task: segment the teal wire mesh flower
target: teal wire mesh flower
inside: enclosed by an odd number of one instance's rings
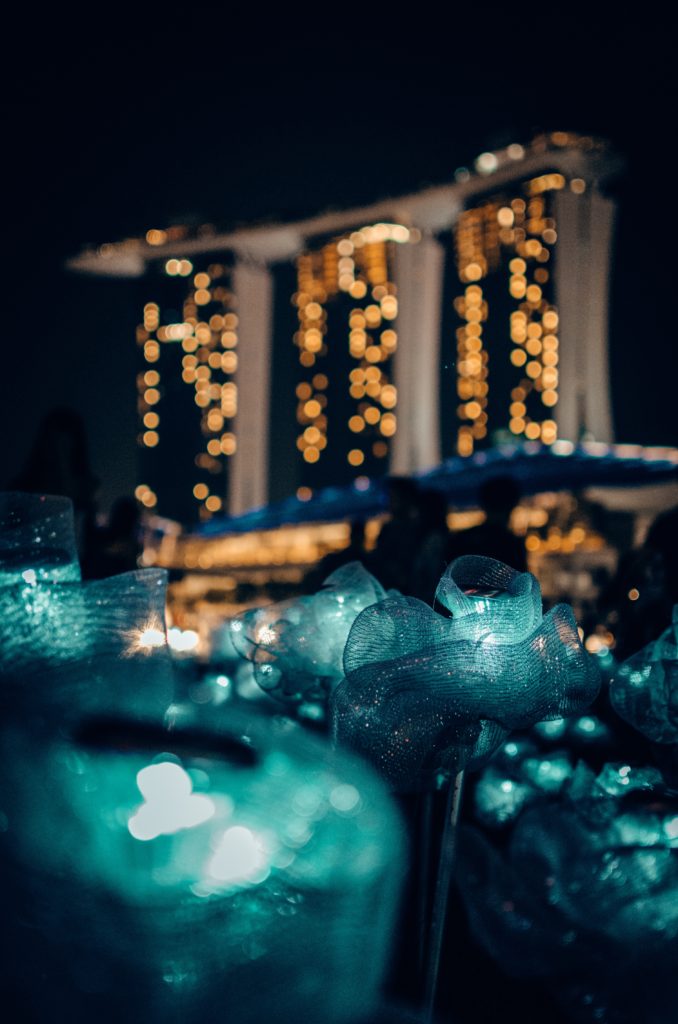
[[[28,581],[54,582],[79,580],[81,575],[77,552],[72,502],[64,497],[13,492],[0,493],[0,587],[16,582]]]
[[[624,662],[617,670],[610,684],[610,700],[615,710],[621,717],[653,742],[664,744],[678,744],[678,606],[674,606],[673,623],[660,637]]]
[[[402,872],[403,840],[400,820],[383,786],[370,769],[315,739],[287,720],[211,710],[208,716],[189,709],[175,713],[168,729],[155,730],[118,720],[83,720],[68,738],[54,735],[46,746],[25,730],[15,728],[6,739],[3,760],[7,785],[2,809],[10,826],[0,838],[4,880],[13,893],[9,911],[27,926],[19,930],[26,942],[9,957],[22,996],[44,1013],[50,1003],[69,1007],[69,1019],[151,1021],[205,1021],[221,1015],[232,1024],[258,1024],[264,1020],[331,1022],[355,1021],[375,1005],[386,960]],[[40,964],[40,985],[35,985],[34,959],[25,955],[29,937]]]
[[[127,573],[100,581],[51,583],[27,582],[0,587],[0,707],[13,715],[29,715],[57,725],[64,716],[110,711],[139,715],[162,716],[173,696],[173,678],[166,640],[165,609],[167,575],[164,570],[148,569]]]
[[[351,628],[344,654],[345,679],[334,691],[331,708],[334,733],[338,743],[369,758],[395,787],[407,789],[429,784],[432,778],[482,763],[512,729],[528,727],[537,721],[572,714],[587,707],[599,691],[599,672],[581,644],[570,606],[558,605],[542,618],[538,581],[490,559],[465,557],[452,564],[440,586],[437,600],[453,614],[447,619],[416,599],[392,596],[362,611]]]
[[[251,610],[242,614],[231,622],[231,634],[234,646],[240,655],[254,663],[256,680],[262,689],[281,701],[292,704],[315,703],[324,706],[332,690],[343,677],[342,656],[349,631],[358,614],[366,607],[384,598],[387,594],[376,579],[358,562],[353,562],[332,573],[316,594]]]
[[[504,854],[475,829],[462,829],[457,879],[475,937],[506,973],[515,977],[549,979],[549,986],[559,990],[577,1019],[613,1021],[669,1021],[675,1019],[675,959],[678,952],[678,797],[666,788],[657,769],[607,763],[597,775],[582,763],[563,780],[552,786],[541,786],[540,798],[518,813]]]

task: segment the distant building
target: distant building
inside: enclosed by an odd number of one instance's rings
[[[278,224],[219,234],[215,229],[151,229],[145,236],[85,252],[70,263],[74,269],[101,274],[144,277],[148,296],[137,333],[141,366],[137,377],[142,480],[136,493],[147,506],[185,522],[229,511],[235,514],[295,492],[306,497],[320,487],[361,477],[426,470],[450,454],[466,455],[507,436],[551,444],[558,438],[612,441],[607,351],[608,290],[614,205],[599,188],[618,164],[601,141],[555,132],[532,143],[478,156],[474,170],[459,169],[453,184],[291,224]]]

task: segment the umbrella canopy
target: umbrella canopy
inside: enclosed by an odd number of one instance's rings
[[[575,445],[567,441],[560,441],[550,446],[532,442],[499,445],[468,457],[451,457],[434,469],[413,476],[420,488],[443,492],[451,505],[459,509],[477,506],[480,487],[491,478],[510,477],[515,480],[524,496],[550,491],[575,490],[591,487],[636,487],[678,481],[678,448],[645,448],[634,445],[608,445],[597,442],[585,442]],[[286,525],[327,522],[369,517],[387,510],[387,479],[373,480],[362,477],[349,486],[320,489],[308,501],[293,497],[255,509],[236,517],[215,518],[197,528],[195,534],[203,537],[245,533],[256,530],[269,530]]]

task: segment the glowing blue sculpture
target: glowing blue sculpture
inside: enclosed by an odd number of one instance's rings
[[[504,857],[473,829],[463,830],[457,876],[475,936],[507,973],[519,977],[548,977],[550,989],[558,989],[578,1019],[614,1021],[671,1021],[675,1019],[675,964],[678,951],[678,799],[664,787],[656,769],[607,764],[597,776],[581,763],[569,779],[518,816]]]
[[[590,705],[599,688],[599,672],[581,644],[570,606],[558,605],[542,618],[538,582],[529,574],[521,574],[494,560],[470,556],[456,560],[442,579],[436,598],[453,616],[444,617],[416,599],[394,596],[366,608],[353,623],[344,652],[345,680],[337,686],[332,698],[332,719],[337,742],[368,757],[395,787],[408,789],[427,784],[436,776],[447,776],[488,756],[513,728],[524,728],[539,720],[571,714]]]
[[[664,744],[678,744],[678,606],[674,606],[672,625],[656,640],[631,657],[619,667],[611,682],[610,689],[611,703],[619,715],[652,741]]]
[[[4,888],[11,893],[10,911],[23,925],[4,967],[39,1020],[55,1005],[67,1007],[69,1020],[174,1021],[184,1024],[222,1019],[237,1024],[355,1021],[374,1008],[390,941],[401,874],[403,847],[400,823],[386,791],[369,769],[303,732],[289,720],[238,715],[212,708],[205,717],[195,710],[174,713],[168,730],[108,719],[85,719],[69,739],[54,736],[46,746],[25,730],[13,731],[5,742],[3,815],[10,826],[0,836]],[[40,967],[40,984],[35,984],[35,962]]]
[[[255,664],[255,676],[262,689],[284,702],[292,704],[308,703],[323,706],[332,690],[343,677],[342,656],[349,631],[360,611],[387,596],[385,590],[357,561],[339,569],[329,576],[318,593],[246,612],[231,622],[231,636],[236,650]]]
[[[533,734],[543,741],[563,743],[568,747],[574,747],[583,750],[610,746],[613,741],[613,736],[609,727],[599,718],[590,714],[567,718],[553,719],[537,723],[533,728]]]
[[[25,582],[0,587],[0,708],[20,716],[39,716],[56,728],[65,716],[78,716],[93,711],[162,716],[173,696],[173,680],[166,640],[165,617],[166,571],[150,569],[127,573],[100,581],[51,583]]]
[[[0,493],[0,586],[24,580],[46,582],[55,582],[81,579],[76,545],[72,502],[64,497],[37,495],[18,492]]]
[[[559,750],[546,754],[540,753],[534,743],[527,739],[515,740],[511,739],[500,747],[489,765],[484,768],[475,785],[474,794],[475,816],[481,823],[490,827],[502,827],[515,820],[527,805],[544,796],[558,793],[574,772],[573,760],[567,752]]]
[[[601,747],[608,748],[613,740],[610,731],[604,723],[592,715],[555,719],[536,723],[527,735],[511,738],[498,749],[475,783],[474,792],[474,810],[476,819],[485,826],[498,829],[512,823],[528,805],[540,799],[558,794],[573,776],[579,753],[601,752]],[[555,744],[559,746],[544,750],[544,745]]]

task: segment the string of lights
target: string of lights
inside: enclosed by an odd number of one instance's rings
[[[195,454],[193,496],[199,503],[199,517],[206,520],[223,506],[223,474],[225,460],[235,452],[237,443],[232,423],[237,413],[238,317],[235,311],[235,298],[230,288],[230,269],[220,263],[209,263],[205,270],[197,270],[190,260],[171,258],[164,265],[164,277],[188,279],[189,289],[183,294],[181,320],[177,321],[175,312],[167,302],[164,312],[158,302],[150,301],[144,307],[143,324],[137,328],[137,343],[142,349],[144,362],[153,366],[137,376],[137,408],[143,430],[138,434],[138,442],[142,449],[154,449],[162,443],[163,401],[166,397],[161,374],[177,372],[176,359],[180,353],[180,378],[193,389],[193,401],[199,412],[199,426],[205,445]],[[158,496],[148,484],[140,484],[136,491],[137,498],[149,509],[158,505]]]
[[[328,322],[334,301],[343,294],[353,300],[348,310],[348,352],[353,365],[349,372],[348,390],[353,406],[346,425],[356,439],[346,453],[348,464],[357,470],[364,464],[367,453],[378,459],[386,459],[389,453],[389,440],[396,432],[397,391],[391,380],[388,364],[396,350],[398,341],[395,323],[398,311],[397,289],[394,280],[394,245],[414,240],[410,229],[398,224],[376,224],[335,238],[316,250],[302,253],[297,259],[297,289],[292,300],[298,311],[299,327],[294,336],[301,366],[307,371],[296,387],[298,425],[297,447],[306,463],[317,463],[326,449],[331,412],[327,393],[331,374],[328,337]],[[319,366],[327,372],[317,372]]]
[[[510,390],[507,425],[513,435],[551,445],[558,439],[557,426],[552,412],[558,401],[559,313],[551,297],[553,256],[558,238],[551,194],[566,187],[579,195],[587,188],[583,179],[573,178],[569,183],[562,173],[545,173],[523,183],[521,195],[493,197],[462,213],[453,232],[458,280],[465,290],[454,299],[454,307],[461,323],[456,329],[457,355],[457,454],[470,456],[479,442],[487,440],[492,360],[500,358],[498,350],[490,351],[485,338],[490,322],[495,324],[493,335],[498,333],[487,291],[493,274],[508,271],[508,295],[516,304],[509,312],[510,364],[519,374]]]

